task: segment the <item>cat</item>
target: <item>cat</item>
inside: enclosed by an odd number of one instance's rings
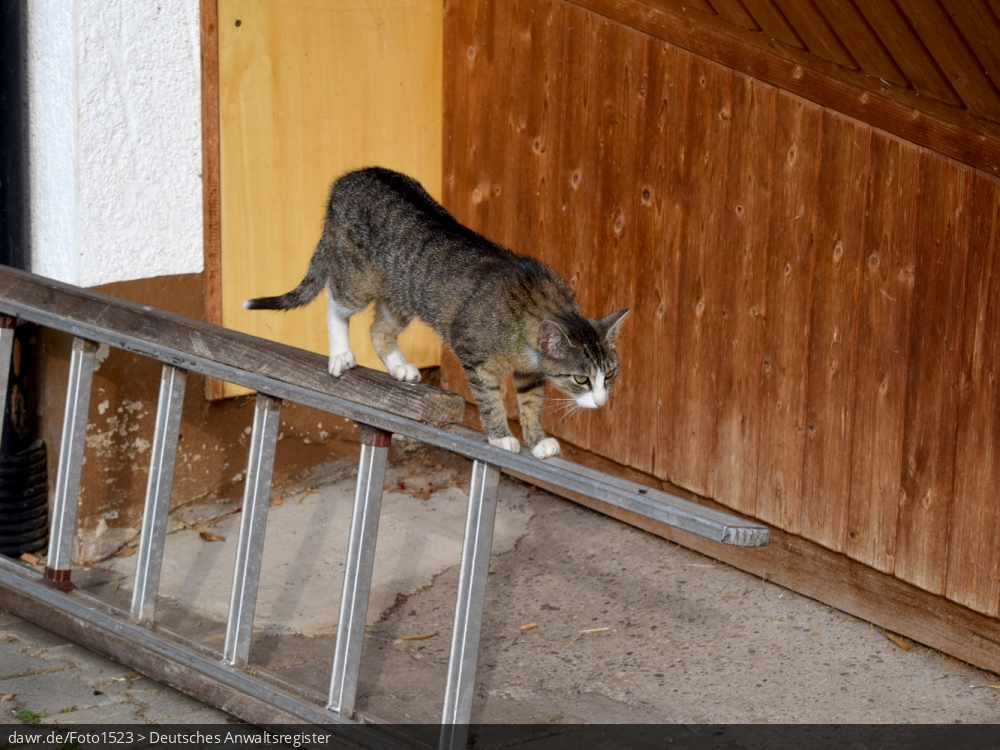
[[[571,289],[552,269],[534,258],[517,255],[460,224],[412,178],[384,168],[372,167],[347,173],[335,181],[330,190],[322,234],[302,283],[284,295],[246,300],[245,309],[292,309],[308,303],[326,287],[330,374],[337,378],[357,364],[348,337],[348,318],[375,301],[375,318],[370,331],[372,345],[393,378],[413,384],[421,379],[417,367],[406,362],[397,344],[397,336],[414,317],[430,325],[455,353],[464,370],[490,443],[517,453],[521,445],[509,430],[500,384],[505,373],[513,373],[524,440],[535,457],[547,458],[560,453],[559,441],[544,434],[541,419],[546,379],[573,400],[567,406],[591,409],[604,406],[618,374],[615,340],[628,309],[595,320],[583,316]]]

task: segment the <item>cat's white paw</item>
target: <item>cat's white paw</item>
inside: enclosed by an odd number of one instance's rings
[[[547,437],[536,444],[531,450],[532,454],[537,458],[544,459],[558,455],[560,452],[560,446],[557,440],[551,437]]]
[[[328,369],[329,373],[335,377],[339,377],[346,371],[355,367],[356,363],[355,355],[350,351],[339,354],[330,356]]]
[[[396,380],[412,383],[416,383],[420,381],[420,372],[416,366],[411,364],[406,364],[392,368],[391,373]]]
[[[516,437],[510,436],[499,438],[489,438],[489,442],[491,445],[499,447],[511,452],[518,453],[520,450],[520,444]]]

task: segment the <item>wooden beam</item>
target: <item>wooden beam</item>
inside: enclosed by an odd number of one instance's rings
[[[445,426],[461,420],[465,402],[460,396],[417,384],[404,384],[383,373],[358,366],[336,379],[328,374],[326,356],[222,328],[212,324],[159,310],[5,267],[0,267],[0,309],[41,325],[52,324],[46,314],[56,314],[103,331],[175,352],[202,362],[207,360],[378,409],[436,426]],[[70,332],[84,337],[87,333],[81,329]]]

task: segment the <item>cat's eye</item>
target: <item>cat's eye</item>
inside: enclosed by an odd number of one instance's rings
[[[606,372],[605,377],[605,381],[610,381],[614,379],[617,374],[617,368],[612,368]]]
[[[577,384],[584,385],[590,382],[588,376],[578,375],[574,375],[574,379]]]

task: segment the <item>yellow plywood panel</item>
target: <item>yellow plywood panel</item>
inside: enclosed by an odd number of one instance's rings
[[[219,0],[222,321],[224,326],[326,354],[325,300],[291,312],[247,311],[240,306],[246,298],[280,294],[298,285],[319,238],[329,186],[339,174],[371,164],[388,167],[414,176],[438,199],[441,186],[442,81],[442,0]],[[439,364],[440,344],[431,329],[415,321],[399,339],[405,357],[420,368]],[[371,309],[351,319],[352,346],[360,364],[385,370],[367,340]],[[226,396],[242,392],[227,384]]]

